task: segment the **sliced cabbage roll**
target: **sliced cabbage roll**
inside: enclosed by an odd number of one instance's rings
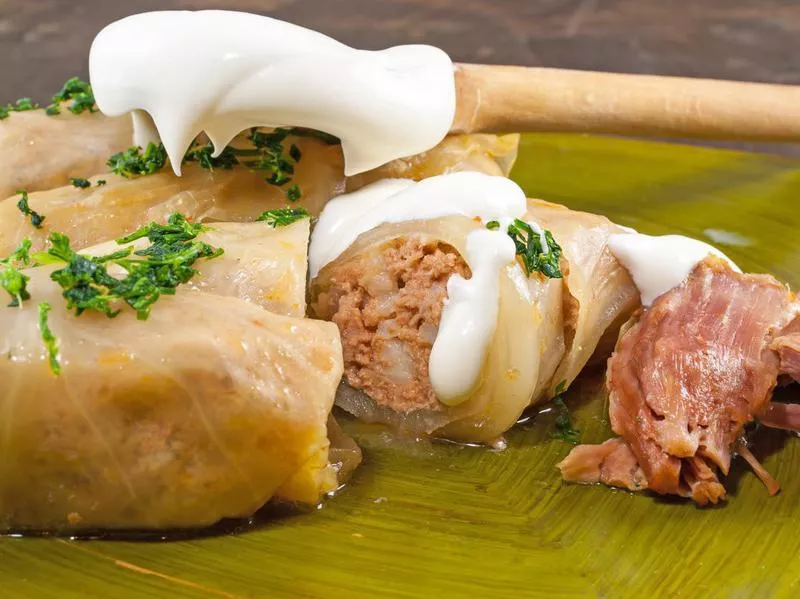
[[[196,164],[183,164],[183,176],[177,177],[167,168],[155,174],[129,178],[109,174],[90,178],[91,186],[82,190],[71,185],[29,194],[28,202],[31,209],[45,217],[40,229],[33,227],[29,219],[17,207],[19,197],[13,196],[0,203],[0,255],[7,255],[26,237],[32,238],[34,250],[42,249],[50,232],[57,231],[69,236],[75,248],[84,248],[128,233],[151,221],[163,222],[171,213],[180,212],[193,221],[253,221],[264,211],[283,207],[287,204],[286,189],[265,182],[265,173],[253,171],[241,166],[230,169],[205,169]],[[312,214],[317,214],[327,200],[343,190],[344,178],[338,148],[309,137],[298,137],[295,142],[304,156],[296,167],[292,181],[301,190],[302,198],[292,206],[304,207]]]
[[[211,260],[202,260],[195,265],[199,273],[180,289],[194,289],[225,296],[238,297],[275,313],[287,316],[304,317],[306,310],[307,251],[310,225],[309,219],[303,219],[295,223],[273,229],[264,222],[242,223],[212,223],[197,239],[225,251],[222,255]],[[120,245],[114,240],[84,249],[81,253],[92,256],[104,256],[120,249]],[[138,249],[147,245],[147,239],[141,239],[131,244]]]
[[[607,246],[608,236],[626,231],[603,216],[570,210],[566,207],[538,200],[529,200],[527,219],[535,222],[542,228],[550,231],[562,249],[565,262],[563,309],[564,329],[563,336],[567,352],[549,381],[549,390],[542,398],[553,397],[557,388],[569,386],[594,355],[603,359],[610,355],[620,327],[640,304],[639,293],[628,272],[616,259]],[[553,301],[550,315],[559,310]]]
[[[107,171],[106,162],[111,155],[130,146],[132,139],[132,126],[130,117],[108,118],[98,112],[73,115],[65,107],[59,115],[49,116],[42,110],[13,113],[0,122],[0,154],[4,159],[0,163],[0,198],[8,197],[18,189],[33,191],[49,189],[67,184],[70,177],[86,177]]]
[[[501,270],[498,317],[478,382],[460,404],[447,406],[438,399],[429,377],[429,357],[438,332],[449,279],[454,273],[469,279],[472,272],[465,256],[468,233],[485,228],[480,223],[460,215],[430,220],[385,224],[359,236],[352,246],[322,269],[312,282],[309,309],[314,316],[334,322],[339,327],[343,344],[346,385],[336,400],[341,407],[365,421],[386,423],[412,434],[427,434],[459,440],[491,443],[514,424],[531,399],[538,384],[543,351],[541,329],[548,316],[540,312],[549,299],[550,282],[534,277],[527,281],[519,265],[513,260]],[[540,291],[531,294],[529,286]]]
[[[403,178],[419,180],[442,174],[463,171],[476,171],[491,175],[508,176],[517,156],[520,135],[514,134],[500,136],[481,134],[472,135],[453,135],[447,137],[435,147],[426,152],[406,158],[395,160],[381,167],[347,179],[347,191],[353,191],[381,179],[390,178]]]
[[[0,530],[148,529],[202,527],[224,518],[248,517],[272,498],[313,504],[337,485],[336,468],[330,464],[327,422],[342,371],[341,347],[337,327],[328,323],[276,315],[243,300],[200,292],[182,292],[159,300],[147,321],[138,321],[134,312],[127,309],[114,319],[88,312],[79,317],[67,312],[59,289],[49,281],[49,266],[29,270],[32,298],[17,309],[0,309],[0,352],[8,358],[0,361],[0,446]],[[37,321],[37,305],[42,300],[54,306],[47,321],[59,344],[60,376],[52,374]]]

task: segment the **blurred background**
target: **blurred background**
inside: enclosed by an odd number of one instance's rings
[[[87,56],[92,39],[105,24],[127,15],[148,10],[224,8],[264,13],[321,31],[351,45],[372,50],[402,43],[430,43],[444,48],[456,61],[529,65],[790,83],[800,83],[800,63],[797,59],[797,47],[800,36],[800,0],[215,0],[0,0],[0,102],[6,103],[25,95],[45,104],[67,78],[76,75],[87,77]]]

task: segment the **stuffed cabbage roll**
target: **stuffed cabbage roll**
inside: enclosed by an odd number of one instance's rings
[[[212,260],[200,261],[196,267],[199,273],[183,287],[243,299],[275,313],[287,316],[304,317],[306,312],[307,251],[310,225],[310,220],[306,218],[292,224],[273,229],[264,222],[242,223],[213,223],[196,238],[212,246],[224,249],[224,254]],[[111,241],[85,249],[81,253],[92,256],[107,255],[121,248],[117,242]],[[139,250],[146,240],[142,239],[132,244]]]
[[[419,180],[447,173],[467,171],[481,172],[489,175],[508,176],[516,159],[519,143],[519,134],[513,134],[500,136],[481,134],[472,135],[452,135],[447,137],[435,147],[426,152],[406,158],[395,160],[383,166],[347,179],[347,192],[354,191],[378,180],[396,178]]]
[[[70,177],[86,177],[107,171],[106,162],[111,155],[130,146],[132,141],[132,126],[130,117],[108,118],[98,112],[84,112],[78,115],[72,114],[64,107],[59,115],[49,116],[41,109],[11,114],[0,122],[0,155],[4,156],[0,164],[0,198],[8,197],[18,189],[25,189],[30,192],[49,189],[67,184]]]
[[[4,424],[0,433],[0,530],[158,529],[208,526],[223,518],[246,518],[272,498],[313,504],[337,485],[336,470],[330,463],[327,422],[342,371],[341,347],[336,327],[329,323],[279,316],[243,300],[201,292],[184,292],[160,300],[147,321],[137,321],[134,311],[126,310],[113,319],[89,311],[79,317],[67,312],[59,289],[50,282],[48,266],[29,270],[32,301],[23,302],[21,308],[0,310],[0,351],[9,358],[0,362],[0,409]],[[50,302],[49,328],[58,340],[59,376],[52,374],[38,324],[36,302]]]
[[[177,177],[167,168],[153,174],[128,178],[111,174],[92,177],[84,190],[70,185],[28,195],[28,206],[44,218],[39,229],[31,225],[30,219],[18,207],[19,197],[15,195],[0,203],[0,254],[5,255],[11,251],[25,238],[32,238],[34,251],[42,249],[50,232],[57,231],[68,235],[76,248],[84,248],[111,238],[120,237],[151,221],[164,222],[171,213],[180,212],[193,221],[253,221],[264,211],[287,206],[286,189],[265,182],[265,173],[242,167],[205,169],[196,163],[183,164],[183,176]],[[291,205],[305,208],[312,214],[316,214],[329,198],[344,190],[344,179],[338,149],[312,137],[298,137],[293,141],[303,155],[295,168],[292,182],[301,191],[301,199]]]
[[[610,355],[620,327],[640,304],[639,292],[626,269],[619,263],[607,246],[609,235],[626,231],[603,216],[571,210],[566,207],[539,200],[529,200],[527,218],[538,223],[540,227],[550,231],[561,246],[566,264],[563,294],[563,338],[566,345],[566,353],[549,380],[549,389],[544,398],[552,397],[558,387],[567,388],[595,354],[598,359],[605,359]],[[558,311],[559,307],[552,307],[551,313]]]
[[[417,183],[400,180],[382,181],[329,203],[312,238],[310,313],[338,324],[343,340],[346,384],[336,402],[361,419],[387,423],[410,432],[478,442],[491,442],[514,424],[526,406],[554,397],[558,389],[570,384],[595,352],[608,356],[612,346],[603,347],[603,339],[613,335],[639,304],[639,293],[629,275],[607,248],[608,235],[624,230],[602,217],[573,211],[557,205],[522,198],[519,213],[515,198],[486,176],[463,173],[436,177]],[[493,298],[480,299],[482,309],[495,327],[485,355],[479,384],[454,405],[438,391],[431,369],[446,309],[454,300],[449,287],[474,278],[474,260],[483,260],[490,250],[482,249],[469,258],[469,236],[485,228],[513,240],[516,252],[501,271],[499,310],[492,312]],[[335,248],[320,271],[315,273],[316,248]],[[475,322],[461,317],[450,324],[466,338]],[[347,248],[340,252],[353,227],[359,231],[377,222],[382,224],[360,233]],[[497,213],[491,221],[482,216],[486,201]],[[493,205],[515,206],[505,217]],[[317,243],[318,235],[328,235],[337,241]],[[466,356],[467,346],[450,349]],[[436,216],[451,211],[459,216]],[[389,199],[378,197],[383,189]],[[409,209],[403,202],[416,202]]]
[[[336,323],[342,336],[346,385],[337,398],[338,405],[364,421],[386,423],[411,434],[427,434],[464,441],[492,442],[513,425],[530,401],[537,384],[542,351],[540,325],[544,317],[536,300],[528,292],[524,273],[513,259],[500,271],[498,316],[477,385],[459,405],[447,405],[438,399],[429,376],[429,362],[447,296],[447,282],[453,274],[470,279],[472,266],[466,258],[468,234],[486,227],[470,218],[455,216],[383,225],[363,234],[335,260],[323,268],[312,281],[309,308],[312,316]],[[549,281],[536,278],[529,283],[534,287],[549,285]]]

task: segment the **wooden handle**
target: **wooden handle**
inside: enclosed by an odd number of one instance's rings
[[[735,82],[685,78],[575,71],[555,69],[461,64],[456,66],[457,109],[451,133],[566,132],[585,132],[628,135],[764,141],[800,141],[800,86]]]

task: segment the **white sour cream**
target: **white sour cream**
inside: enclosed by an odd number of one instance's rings
[[[429,178],[418,182],[404,179],[381,180],[352,193],[336,197],[327,203],[322,212],[312,235],[309,250],[310,277],[314,278],[324,266],[337,258],[363,233],[385,223],[394,223],[412,220],[425,220],[454,215],[479,218],[484,222],[492,220],[504,221],[514,218],[521,218],[526,212],[526,197],[521,188],[511,180],[500,176],[491,176],[476,172],[459,172]]]
[[[514,242],[505,233],[484,229],[470,232],[467,237],[465,258],[472,272],[471,279],[465,279],[459,275],[451,276],[447,284],[448,297],[445,301],[438,333],[429,356],[429,379],[439,401],[446,405],[457,405],[466,399],[469,392],[474,386],[481,370],[497,322],[499,306],[499,277],[501,270],[516,258]]]
[[[446,53],[436,47],[421,45],[399,46],[380,51],[356,50],[318,32],[264,16],[232,11],[164,11],[138,14],[113,23],[101,31],[92,44],[89,62],[91,80],[98,108],[111,117],[133,112],[136,143],[162,140],[176,174],[180,174],[181,159],[192,140],[204,130],[218,153],[240,132],[252,126],[300,126],[324,131],[341,138],[348,176],[372,169],[392,160],[426,151],[440,142],[450,130],[456,107],[453,65]]]
[[[652,236],[636,233],[611,235],[608,241],[609,249],[629,272],[641,294],[641,300],[644,307],[649,307],[657,297],[678,286],[686,279],[695,266],[710,254],[717,256],[727,261],[737,272],[741,272],[737,265],[721,252],[712,246],[699,240],[677,235]]]
[[[309,262],[312,279],[327,264],[336,259],[362,234],[382,224],[431,219],[455,215],[481,219],[484,223],[495,219],[502,224],[498,230],[478,229],[467,234],[465,257],[472,273],[470,280],[454,274],[447,282],[448,295],[429,360],[429,378],[438,399],[446,405],[455,405],[467,399],[467,395],[477,382],[495,329],[498,315],[500,275],[503,268],[511,268],[515,283],[525,277],[515,261],[515,245],[505,231],[508,221],[524,216],[527,210],[525,193],[510,179],[471,172],[460,172],[428,178],[419,182],[401,179],[381,180],[353,193],[334,198],[325,207],[311,236]],[[526,284],[518,284],[520,294],[531,302]]]

